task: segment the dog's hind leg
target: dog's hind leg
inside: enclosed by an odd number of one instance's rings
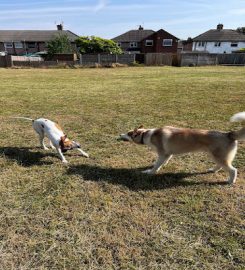
[[[35,120],[33,123],[33,128],[36,132],[38,134],[41,147],[42,148],[46,150],[47,150],[49,149],[45,146],[44,141],[44,132],[43,127],[39,125]]]
[[[40,133],[39,134],[39,139],[41,147],[45,150],[48,150],[48,146],[47,148],[44,142],[44,134]]]
[[[236,168],[232,166],[232,161],[234,160],[237,150],[237,143],[236,141],[232,143],[225,152],[226,153],[219,153],[219,155],[218,155],[215,153],[213,153],[214,158],[217,164],[217,166],[221,166],[223,169],[229,173],[228,183],[231,184],[235,183],[236,182],[237,174],[237,170]]]
[[[142,172],[143,173],[150,174],[154,174],[160,170],[160,169],[163,165],[167,165],[167,164],[171,158],[172,156],[173,155],[169,155],[163,154],[165,155],[159,155],[157,160],[154,165],[152,169],[149,169]]]
[[[230,184],[234,184],[236,182],[237,174],[237,170],[236,168],[232,166],[230,162],[226,162],[226,160],[223,165],[223,169],[229,173],[229,177],[227,182]]]
[[[229,176],[228,183],[230,184],[234,184],[236,182],[237,174],[237,169],[232,166],[229,166]]]

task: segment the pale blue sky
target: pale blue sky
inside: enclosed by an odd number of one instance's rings
[[[130,0],[62,0],[41,0],[37,1],[33,0],[0,0],[0,30],[23,29],[27,30],[38,29],[47,29],[51,30],[56,28],[55,23],[64,22],[64,27],[74,32],[79,35],[95,35],[107,38],[112,38],[122,33],[132,29],[137,29],[138,25],[143,25],[145,29],[158,30],[162,28],[176,36],[182,39],[189,37],[194,37],[212,28],[215,28],[218,23],[223,23],[225,28],[234,29],[238,27],[245,26],[245,0]]]

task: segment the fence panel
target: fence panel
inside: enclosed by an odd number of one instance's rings
[[[245,53],[234,53],[232,54],[224,54],[218,55],[218,64],[225,65],[245,65]]]
[[[13,61],[12,64],[12,66],[17,67],[28,67],[37,68],[54,67],[60,67],[68,65],[73,66],[77,64],[77,62],[75,61],[40,61]]]
[[[181,66],[195,66],[216,65],[245,65],[245,54],[243,53],[222,54],[199,53],[182,53],[181,56]]]
[[[0,56],[0,67],[6,67],[6,60],[5,56]]]
[[[112,63],[116,63],[117,61],[117,56],[112,54],[101,54],[100,56],[99,54],[100,60],[99,64],[101,64],[103,66],[108,66],[112,64]]]
[[[92,54],[83,54],[85,55],[80,55],[80,65],[89,66],[96,65],[94,64],[98,63],[99,59],[98,60],[98,55]]]
[[[19,56],[11,56],[13,62],[14,61],[20,61],[24,62],[24,61],[28,62],[32,62],[36,61],[38,62],[43,61],[45,60],[41,57],[35,57]]]
[[[149,66],[159,66],[163,65],[172,66],[172,62],[173,58],[172,54],[168,53],[169,54],[159,53],[147,53],[145,56],[145,64]]]
[[[117,55],[118,59],[117,58],[117,63],[124,64],[131,64],[135,62],[135,54],[120,54],[122,55]]]
[[[103,66],[109,66],[113,64],[114,63],[126,64],[130,64],[134,62],[135,60],[135,55],[133,54],[123,54],[119,55],[113,54],[83,54],[85,55],[80,55],[80,65],[87,66],[93,66],[97,64],[99,64]]]

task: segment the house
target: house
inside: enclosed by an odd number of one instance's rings
[[[178,53],[185,52],[191,52],[192,50],[193,41],[192,38],[189,37],[187,40],[179,40],[178,45]]]
[[[112,40],[116,42],[121,49],[126,53],[176,53],[179,39],[166,31],[162,29],[156,31],[150,30],[146,30],[141,26],[136,30],[131,30],[127,32],[112,39]]]
[[[227,29],[223,29],[223,24],[218,24],[216,29],[212,29],[198,36],[193,39],[193,44],[192,49],[193,51],[204,52],[220,54],[223,53],[230,53],[245,47],[245,34],[242,32],[238,30]]]
[[[51,40],[60,34],[64,34],[67,35],[70,41],[73,48],[76,49],[75,41],[78,37],[77,35],[68,30],[63,30],[63,25],[57,25],[57,30],[0,30],[0,52],[6,52],[10,55],[23,55],[31,53],[34,53],[47,50],[47,42]]]

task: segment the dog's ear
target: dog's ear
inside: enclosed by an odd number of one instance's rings
[[[143,125],[138,126],[140,127],[134,129],[133,133],[137,133],[138,129],[142,129],[143,127]]]
[[[65,141],[67,139],[67,135],[66,134],[60,138],[62,139],[60,140]]]
[[[65,145],[64,145],[66,138],[67,140],[67,135],[63,135],[65,136],[61,136],[60,141],[60,143],[59,143],[62,149],[63,148],[64,148]]]
[[[64,141],[65,139],[63,135],[60,139],[59,144],[62,150],[64,147]]]

